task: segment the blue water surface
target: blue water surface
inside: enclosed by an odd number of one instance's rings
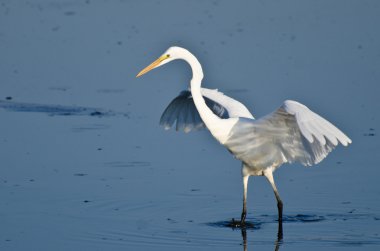
[[[322,250],[375,250],[380,248],[380,188],[379,184],[380,76],[380,2],[375,0],[295,1],[218,1],[50,0],[0,0],[0,250]],[[342,129],[354,142],[347,148],[339,147],[321,163],[308,169],[298,164],[282,166],[274,175],[284,203],[284,230],[282,239],[277,236],[277,208],[271,187],[263,177],[250,178],[248,201],[248,221],[255,226],[243,230],[229,226],[230,220],[239,218],[242,204],[242,187],[239,163],[205,131],[188,133],[163,130],[158,124],[161,114],[170,101],[187,87],[192,74],[185,62],[173,62],[136,80],[136,74],[172,45],[186,47],[198,57],[205,71],[204,86],[217,89],[244,103],[257,118],[271,112],[289,98],[303,103]]]

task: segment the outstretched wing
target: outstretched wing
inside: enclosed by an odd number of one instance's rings
[[[174,124],[177,131],[182,130],[186,132],[193,130],[197,130],[205,128],[205,126],[196,108],[190,91],[182,91],[176,98],[172,100],[161,116],[160,123],[166,129],[170,129]],[[239,102],[231,98],[216,90],[213,90],[202,88],[201,91],[207,105],[217,116],[224,119],[229,118],[238,117],[253,118],[253,117],[245,106]]]
[[[346,147],[352,141],[342,132],[332,124],[300,103],[288,100],[284,102],[280,108],[268,115],[257,120],[240,118],[230,132],[230,136],[224,144],[235,156],[249,166],[261,168],[272,167],[276,167],[284,163],[300,162],[304,165],[310,165],[318,163],[322,160],[340,143]]]

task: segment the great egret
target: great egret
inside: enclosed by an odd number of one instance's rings
[[[309,166],[320,162],[340,143],[345,146],[351,143],[350,139],[342,132],[332,124],[300,103],[287,99],[278,109],[262,118],[256,120],[244,105],[216,90],[201,88],[201,82],[203,78],[202,68],[196,57],[186,49],[179,47],[170,47],[162,56],[138,73],[137,78],[153,69],[180,58],[190,64],[193,73],[190,85],[190,91],[184,91],[170,103],[162,115],[160,123],[168,130],[176,121],[177,130],[189,131],[207,127],[213,136],[223,145],[238,159],[242,161],[243,195],[243,208],[239,225],[244,226],[247,212],[246,204],[248,180],[250,176],[265,176],[273,188],[277,202],[279,223],[282,223],[283,204],[273,178],[273,172],[283,163],[299,162],[305,166]]]

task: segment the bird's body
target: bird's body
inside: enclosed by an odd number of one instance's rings
[[[167,129],[176,123],[177,130],[189,131],[207,127],[216,140],[226,147],[236,158],[242,161],[242,171],[244,192],[243,197],[243,210],[240,224],[244,225],[246,214],[247,185],[249,176],[265,176],[271,184],[278,202],[279,222],[282,222],[282,203],[273,178],[273,172],[284,163],[298,162],[304,165],[312,165],[320,162],[340,143],[345,146],[351,143],[350,139],[332,124],[296,101],[286,100],[276,111],[256,120],[243,104],[215,90],[201,88],[201,82],[203,78],[203,72],[199,61],[188,50],[178,47],[171,47],[157,60],[140,72],[139,77],[154,68],[176,59],[182,59],[189,63],[192,69],[193,77],[190,83],[190,91],[184,91],[170,103],[162,115],[160,123]]]

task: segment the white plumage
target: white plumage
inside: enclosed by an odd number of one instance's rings
[[[216,90],[201,88],[201,82],[203,78],[203,72],[200,64],[193,54],[185,49],[178,47],[171,47],[158,59],[139,73],[138,77],[155,68],[176,59],[182,59],[189,63],[193,72],[193,77],[190,84],[190,90],[181,92],[167,107],[161,117],[160,122],[166,130],[175,125],[177,130],[182,130],[186,132],[207,127],[213,136],[222,144],[238,159],[242,161],[242,171],[244,192],[243,197],[243,210],[240,223],[244,227],[246,214],[246,205],[248,178],[252,175],[256,176],[261,175],[265,176],[271,184],[278,203],[279,221],[282,230],[282,202],[274,182],[273,173],[281,164],[297,162],[307,166],[319,163],[340,143],[345,146],[351,143],[350,139],[342,132],[332,124],[302,104],[295,101],[287,100],[276,111],[256,120],[244,105]]]

